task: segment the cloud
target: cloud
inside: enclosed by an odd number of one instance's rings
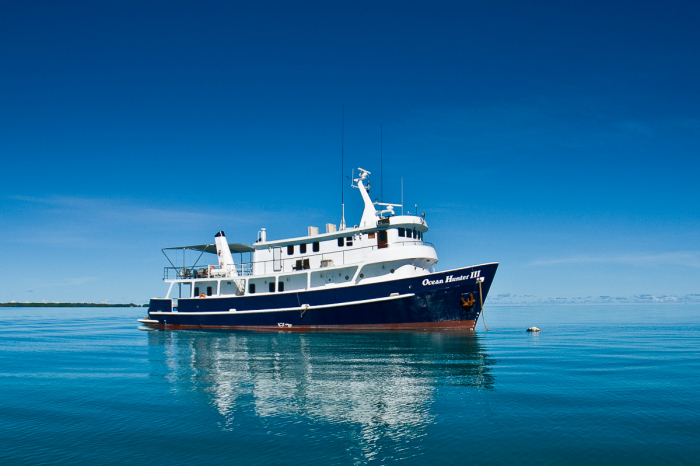
[[[69,278],[60,282],[48,283],[42,284],[47,287],[56,286],[79,286],[99,279],[96,277],[79,277],[77,278]]]
[[[136,204],[125,200],[104,198],[88,198],[65,196],[49,196],[43,197],[19,196],[10,196],[11,199],[28,203],[47,206],[50,213],[65,215],[89,215],[92,220],[108,220],[113,222],[147,224],[188,224],[195,223],[223,218],[223,216],[213,215],[199,212],[195,212],[179,209],[169,209],[157,208]]]
[[[4,199],[15,203],[0,213],[0,218],[8,227],[0,230],[0,239],[3,243],[26,244],[40,244],[44,246],[58,246],[109,247],[109,244],[121,243],[127,238],[143,238],[145,232],[163,235],[173,231],[183,232],[199,227],[217,225],[230,221],[230,217],[235,217],[237,225],[245,225],[253,223],[259,216],[244,207],[237,212],[226,212],[211,214],[209,208],[164,208],[128,199],[76,197],[55,195],[45,196],[28,196],[16,195]]]
[[[544,266],[564,264],[621,264],[652,267],[662,265],[677,265],[700,268],[700,251],[680,251],[675,252],[651,254],[647,253],[616,254],[602,255],[579,255],[560,258],[542,259],[535,260],[529,263],[534,266]]]

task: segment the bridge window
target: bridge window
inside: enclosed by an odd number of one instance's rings
[[[398,228],[398,236],[400,237],[404,237],[406,236],[406,232],[405,228]]]
[[[344,239],[345,238],[341,237],[337,239],[337,242],[339,247],[343,247],[344,245]]]
[[[288,245],[287,248],[287,255],[291,255],[290,256],[294,254],[294,245]]]
[[[253,283],[249,283],[249,294],[254,294],[255,292],[255,284]]]
[[[405,235],[409,238],[412,238],[412,231],[411,229],[407,229],[406,232],[407,235]]]
[[[320,243],[318,242],[313,242],[313,252],[319,252],[320,250]]]
[[[305,244],[300,244],[300,252],[301,254],[305,254],[307,251],[307,245]]]

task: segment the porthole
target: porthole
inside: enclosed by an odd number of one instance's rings
[[[347,280],[349,280],[349,276],[346,275],[345,278]]]
[[[395,271],[396,270],[392,269],[389,271],[393,274]]]
[[[364,274],[362,272],[360,275],[360,278],[364,278]]]

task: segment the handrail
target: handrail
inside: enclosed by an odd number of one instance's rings
[[[190,278],[194,279],[211,278],[217,278],[236,279],[239,277],[248,277],[253,275],[253,267],[257,264],[262,265],[271,264],[276,260],[272,259],[263,261],[243,262],[234,264],[234,265],[239,276],[228,277],[214,276],[210,275],[210,266],[164,267],[164,279],[170,279],[170,271],[172,270],[175,274],[175,279],[180,278]],[[351,265],[364,262],[364,259],[352,262],[346,262],[345,253],[364,250],[368,249],[371,250],[379,249],[378,245],[372,245],[357,248],[345,249],[335,251],[306,254],[297,258],[293,256],[280,259],[282,266],[282,271],[284,274],[284,264],[285,260],[293,261],[309,259],[320,256],[322,261],[325,256],[332,260],[334,255],[342,253],[342,263],[333,265]],[[417,240],[402,241],[389,243],[386,248],[422,245],[429,246],[435,248],[433,244],[425,241]]]

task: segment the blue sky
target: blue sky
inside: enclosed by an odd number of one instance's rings
[[[270,239],[303,235],[307,226],[340,221],[341,111],[345,104],[345,172],[359,166],[372,171],[372,197],[380,193],[379,169],[380,123],[383,127],[384,200],[398,203],[403,176],[405,203],[426,213],[431,230],[425,237],[437,246],[440,270],[495,260],[501,264],[492,293],[554,297],[700,294],[700,214],[698,188],[700,141],[700,36],[698,7],[691,2],[360,2],[342,5],[333,2],[73,2],[4,2],[0,9],[0,153],[3,177],[0,190],[1,301],[144,301],[163,292],[161,247],[210,242],[221,228],[232,241],[252,242],[259,227],[267,227]],[[346,188],[347,222],[356,223],[362,213],[358,192]]]

